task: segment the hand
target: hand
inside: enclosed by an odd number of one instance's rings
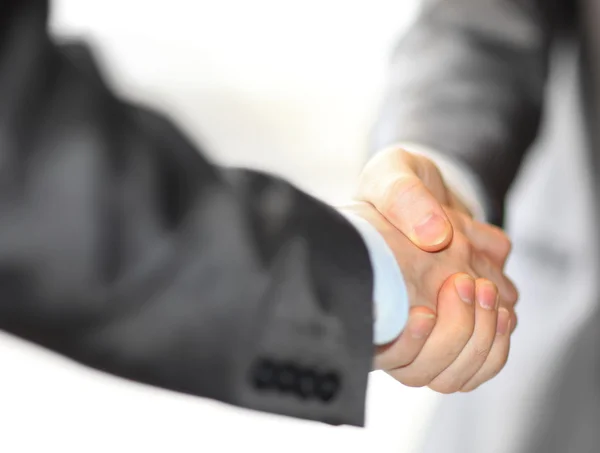
[[[511,312],[513,331],[517,324],[514,308],[519,295],[511,281],[502,273],[511,248],[510,241],[502,229],[475,221],[467,208],[455,194],[447,188],[437,166],[427,158],[396,148],[390,148],[377,154],[367,165],[361,175],[356,199],[370,203],[392,224],[415,244],[424,251],[435,252],[442,250],[450,244],[454,235],[459,231],[468,241],[473,252],[472,266],[476,276],[486,276],[499,287],[501,298],[501,304]]]
[[[496,375],[506,363],[510,344],[510,310],[498,306],[498,292],[496,286],[486,278],[471,278],[475,273],[473,266],[474,251],[468,239],[460,231],[456,231],[451,244],[439,253],[424,252],[415,246],[369,203],[358,202],[341,208],[360,216],[372,224],[382,235],[394,253],[406,282],[411,307],[408,324],[401,335],[394,342],[379,349],[375,359],[375,367],[386,371],[399,381],[408,386],[426,386],[443,393],[472,390]]]

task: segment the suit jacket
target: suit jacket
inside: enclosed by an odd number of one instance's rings
[[[227,172],[212,165],[169,119],[141,107],[127,104],[110,93],[87,48],[77,45],[59,47],[50,40],[46,29],[48,5],[46,0],[3,0],[0,9],[0,328],[95,368],[136,381],[259,410],[334,423],[362,425],[367,377],[372,364],[372,277],[367,250],[355,229],[332,209],[277,178],[242,170]]]
[[[600,0],[426,0],[416,20],[393,54],[389,89],[374,135],[375,149],[398,142],[421,143],[460,162],[480,178],[494,223],[502,225],[505,198],[526,153],[536,136],[543,111],[551,50],[565,38],[576,38],[580,41],[581,91],[587,129],[587,149],[590,165],[598,172],[600,118],[598,112],[600,91]],[[600,412],[600,328],[600,304],[596,303],[581,320],[574,311],[561,319],[569,329],[548,330],[549,321],[538,329],[522,320],[520,324],[521,344],[515,344],[521,369],[508,367],[499,378],[471,395],[456,395],[444,401],[426,438],[423,452],[436,453],[444,451],[522,453],[598,452],[600,442],[598,418]],[[550,357],[556,361],[543,368],[536,363],[536,370],[551,370],[550,375],[541,376],[522,370],[536,361],[537,356]],[[537,310],[554,310],[551,300],[533,300],[523,302],[537,304]],[[596,178],[596,200],[600,200],[600,178]],[[535,281],[536,293],[529,296],[540,298],[540,281]],[[527,337],[526,330],[531,328],[540,341]],[[534,323],[546,318],[532,314],[528,320]],[[554,301],[562,306],[576,302],[566,299]],[[557,348],[550,354],[540,354],[547,347]],[[555,339],[551,346],[543,340],[546,336]],[[571,284],[560,276],[560,285]],[[571,287],[566,294],[579,294]],[[511,441],[518,431],[519,442]],[[526,277],[536,276],[533,268]],[[514,407],[520,407],[523,413],[516,413]]]
[[[505,197],[526,152],[536,136],[543,109],[550,51],[555,42],[568,34],[575,33],[582,38],[584,74],[588,75],[585,86],[590,122],[595,116],[596,96],[600,96],[600,75],[591,63],[600,60],[591,58],[600,48],[600,31],[596,31],[600,8],[596,0],[425,0],[417,19],[395,50],[392,59],[389,89],[373,137],[375,150],[401,140],[419,143],[447,154],[472,170],[481,179],[493,223],[502,224]],[[591,97],[586,89],[595,93]]]

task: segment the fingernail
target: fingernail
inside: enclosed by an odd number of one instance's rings
[[[448,224],[444,218],[436,214],[431,214],[413,228],[414,234],[420,243],[424,245],[437,245],[442,243],[445,241],[448,234]]]
[[[496,335],[504,335],[508,332],[509,328],[510,320],[510,314],[508,310],[503,307],[499,307],[496,331]]]
[[[475,283],[473,279],[469,276],[460,276],[455,279],[455,285],[457,292],[459,296],[462,301],[468,304],[473,304],[475,297]]]
[[[436,316],[432,313],[422,313],[418,312],[410,315],[408,326],[408,331],[413,339],[421,339],[428,336],[431,332]]]
[[[481,307],[487,310],[492,310],[496,308],[499,300],[498,293],[494,284],[490,282],[483,282],[477,289],[477,298],[479,303]]]

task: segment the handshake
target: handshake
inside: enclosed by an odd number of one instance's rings
[[[501,229],[476,221],[459,197],[447,188],[437,167],[429,159],[395,148],[379,153],[367,166],[361,176],[355,203],[341,207],[342,212],[359,216],[370,223],[381,235],[394,254],[405,281],[410,307],[407,323],[403,331],[395,340],[377,348],[374,367],[385,371],[405,385],[419,387],[425,386],[442,393],[466,392],[473,390],[496,375],[506,363],[510,346],[510,337],[517,324],[514,308],[518,298],[517,289],[504,274],[504,267],[511,248],[510,240]]]

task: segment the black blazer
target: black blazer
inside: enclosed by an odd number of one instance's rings
[[[254,409],[333,423],[362,425],[367,378],[372,362],[372,277],[367,251],[355,230],[331,208],[273,177],[242,170],[227,172],[212,165],[169,120],[143,108],[120,101],[106,87],[90,53],[82,46],[57,47],[46,32],[48,6],[45,0],[4,0],[0,7],[0,328],[49,348],[95,368],[133,380]]]

